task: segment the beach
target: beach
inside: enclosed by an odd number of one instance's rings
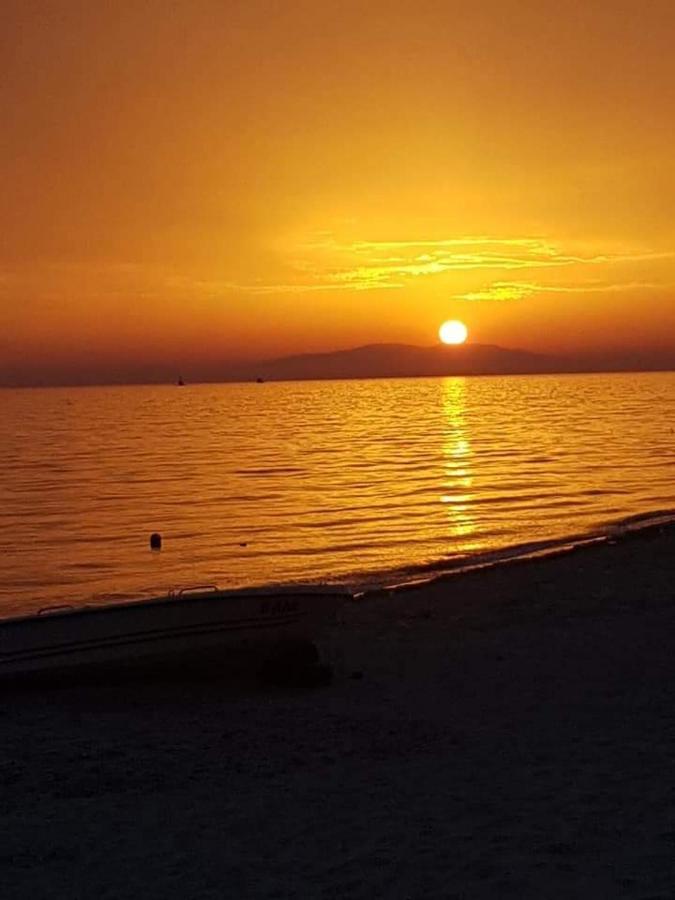
[[[663,898],[675,896],[675,529],[655,528],[548,558],[520,561],[394,592],[367,595],[344,608],[321,647],[336,674],[328,687],[293,690],[258,686],[245,677],[180,679],[3,690],[0,712],[0,855],[3,898],[291,898],[395,898],[590,897]]]

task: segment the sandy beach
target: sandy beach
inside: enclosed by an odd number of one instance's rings
[[[0,711],[0,867],[3,898],[484,898],[672,898],[675,889],[675,531],[655,530],[554,558],[503,566],[388,595],[374,595],[346,607],[322,648],[336,670],[331,686],[308,690],[264,689],[244,681],[197,679],[4,691]]]

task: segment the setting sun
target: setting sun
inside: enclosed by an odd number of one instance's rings
[[[450,320],[443,323],[439,330],[439,337],[442,343],[449,345],[459,345],[465,343],[468,337],[468,330],[466,326],[463,322],[456,320]]]

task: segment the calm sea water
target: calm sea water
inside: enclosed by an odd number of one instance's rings
[[[147,387],[2,390],[0,394],[0,616],[59,603],[102,602],[113,597],[129,598],[194,584],[236,586],[294,580],[333,580],[359,584],[386,583],[452,565],[468,557],[604,529],[611,523],[675,507],[675,373],[435,379]],[[158,531],[165,539],[161,553],[149,551],[149,534]]]

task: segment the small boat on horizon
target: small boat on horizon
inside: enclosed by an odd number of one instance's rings
[[[185,588],[156,598],[98,606],[45,608],[36,615],[0,620],[0,678],[107,665],[127,667],[142,664],[180,666],[184,664],[227,664],[229,654],[255,649],[264,653],[286,643],[299,642],[312,643],[352,594],[345,589],[316,585],[291,585],[280,587],[221,590],[214,586]]]

